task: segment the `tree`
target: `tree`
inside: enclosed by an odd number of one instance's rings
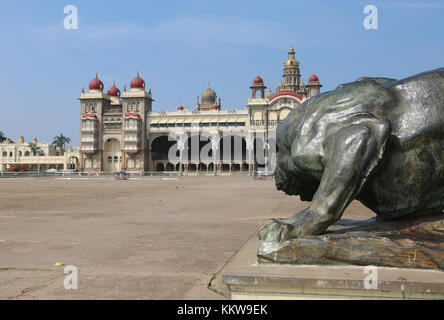
[[[0,143],[6,140],[6,137],[5,137],[3,132],[1,130],[0,133]]]
[[[62,155],[63,155],[65,150],[65,146],[71,142],[71,139],[68,137],[66,137],[62,134],[60,134],[60,135],[53,138],[53,140],[52,145],[59,149]]]
[[[40,155],[42,153],[42,149],[35,143],[30,143],[29,146],[31,150],[31,152],[33,156]]]

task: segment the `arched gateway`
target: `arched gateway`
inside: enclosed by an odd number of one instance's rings
[[[113,138],[110,138],[105,141],[104,148],[104,166],[106,173],[110,173],[122,170],[121,169],[121,150],[120,143],[117,139]]]

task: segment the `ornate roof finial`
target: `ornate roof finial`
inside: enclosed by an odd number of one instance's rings
[[[126,84],[124,84],[124,92],[126,92]]]
[[[115,80],[113,80],[113,87],[115,87]]]
[[[208,82],[208,88],[210,88],[210,82]]]
[[[98,79],[98,72],[96,72],[95,80],[96,79]]]
[[[139,75],[139,70],[137,70],[137,78],[141,77]]]
[[[81,92],[84,93],[84,89],[85,89],[84,85],[82,85],[82,89]]]

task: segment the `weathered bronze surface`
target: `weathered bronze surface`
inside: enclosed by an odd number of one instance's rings
[[[338,265],[347,264],[385,266],[391,267],[427,269],[439,269],[444,270],[444,220],[436,214],[429,214],[403,219],[362,223],[362,221],[346,222],[339,221],[330,227],[324,235],[292,239],[282,243],[262,242],[258,251],[258,260],[262,263],[317,264],[326,265]]]
[[[276,244],[292,239],[324,234],[328,227],[340,219],[344,210],[353,199],[357,199],[377,214],[378,221],[400,219],[423,215],[436,214],[438,220],[443,219],[444,199],[444,67],[419,74],[399,81],[383,78],[361,78],[354,82],[340,85],[335,90],[315,96],[290,113],[277,129],[277,164],[275,175],[277,188],[291,195],[299,195],[302,200],[312,201],[308,208],[288,219],[270,219],[259,229],[259,239]],[[439,236],[435,241],[443,241]],[[302,239],[293,243],[303,243]]]

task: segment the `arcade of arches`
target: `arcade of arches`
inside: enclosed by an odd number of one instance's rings
[[[253,148],[248,149],[245,137],[237,135],[229,135],[222,137],[217,137],[217,142],[203,135],[195,135],[191,137],[187,137],[182,149],[179,147],[180,143],[171,139],[165,134],[152,138],[150,151],[151,161],[150,171],[167,172],[175,171],[187,173],[211,173],[216,174],[220,173],[251,172],[258,168],[263,167],[266,162],[263,139],[258,137],[254,139]]]

